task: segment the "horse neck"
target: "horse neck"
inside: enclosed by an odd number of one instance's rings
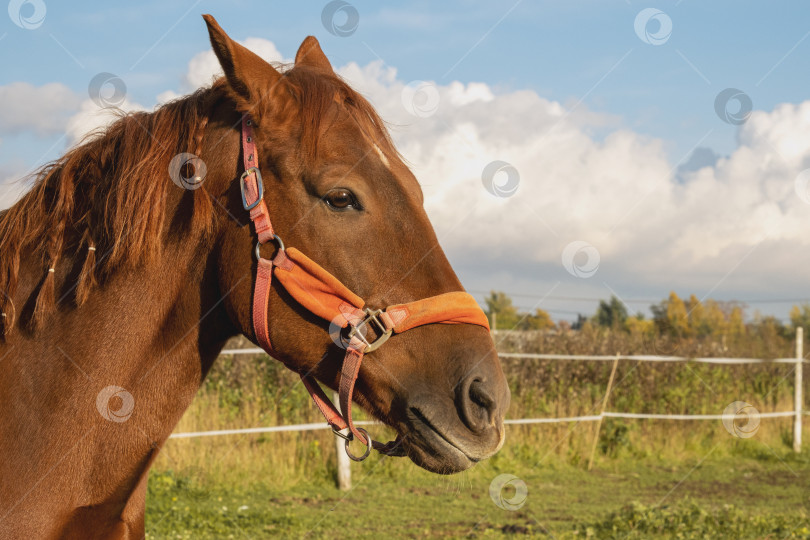
[[[17,517],[43,515],[43,523],[49,514],[62,512],[70,519],[72,508],[112,508],[115,515],[134,505],[136,513],[143,510],[142,492],[137,502],[130,501],[133,493],[143,482],[154,457],[190,403],[201,382],[224,343],[235,330],[222,309],[213,251],[192,240],[168,237],[159,256],[151,262],[114,271],[95,288],[81,307],[58,305],[34,334],[17,328],[0,347],[0,409],[3,419],[0,426],[0,478],[24,478],[23,483],[0,482],[0,501],[4,501],[0,519],[0,532]],[[29,302],[42,273],[34,258],[22,260],[20,290],[14,303],[21,306]],[[64,291],[69,287],[60,271],[56,276]],[[63,268],[82,262],[63,260]]]

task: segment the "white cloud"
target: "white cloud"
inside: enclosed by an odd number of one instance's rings
[[[190,61],[184,81],[184,90],[193,90],[202,86],[208,85],[217,77],[223,74],[217,59],[213,51],[209,49],[194,56]],[[287,63],[293,61],[284,58],[271,41],[261,38],[248,38],[240,43],[268,62],[275,63]]]
[[[4,164],[0,169],[0,210],[7,208],[12,205],[27,191],[28,183],[22,178],[24,174],[18,167],[21,164]],[[3,143],[0,139],[0,145]]]
[[[69,116],[76,108],[80,100],[79,96],[66,86],[59,83],[50,83],[37,87],[25,82],[14,82],[0,87],[0,133],[7,135],[30,131],[40,135],[60,134],[64,132]]]
[[[168,90],[158,94],[156,100],[157,104],[161,105],[178,98],[184,95],[173,90]]]
[[[0,210],[5,209],[13,205],[28,190],[29,186],[15,175],[4,175],[0,174],[0,200]]]
[[[567,112],[561,105],[525,90],[498,94],[482,83],[437,85],[440,103],[434,115],[424,118],[408,115],[400,100],[405,83],[397,78],[395,71],[376,62],[362,68],[352,63],[339,71],[371,100],[383,117],[394,122],[393,136],[423,185],[428,213],[452,258],[466,259],[472,250],[475,258],[501,262],[500,271],[516,274],[505,279],[506,286],[529,268],[536,268],[535,282],[571,278],[563,271],[549,275],[549,266],[561,270],[561,252],[569,242],[582,239],[596,246],[602,258],[602,279],[620,279],[632,285],[648,283],[702,292],[721,284],[764,291],[782,276],[795,284],[804,281],[802,268],[810,262],[810,238],[810,207],[795,194],[794,179],[801,170],[810,166],[810,102],[781,105],[771,112],[756,111],[740,129],[738,149],[712,166],[680,173],[664,152],[664,142],[615,126],[602,138],[593,137],[594,129],[614,124],[614,119],[588,111]],[[509,161],[520,173],[519,190],[510,198],[496,198],[484,189],[481,176],[484,167],[493,160]],[[759,250],[770,253],[768,258],[748,255]],[[795,246],[781,251],[771,249],[778,244]]]
[[[144,106],[126,99],[116,108],[101,107],[97,103],[90,99],[86,99],[81,104],[78,112],[71,117],[67,123],[66,131],[70,145],[83,141],[84,137],[98,129],[107,125],[119,118],[121,112],[127,112],[145,110]]]
[[[156,104],[162,104],[177,98],[202,86],[210,85],[214,79],[222,75],[222,71],[214,53],[209,49],[194,56],[189,63],[188,69],[183,79],[180,91],[169,89],[159,94],[156,98]],[[90,100],[86,100],[81,103],[80,111],[70,118],[66,128],[71,144],[81,141],[84,136],[98,128],[108,124],[117,118],[117,112],[113,109],[106,109],[100,107]],[[241,43],[267,61],[275,63],[286,63],[292,60],[285,60],[272,42],[261,38],[248,38]],[[144,106],[126,99],[118,108],[123,111],[147,110]]]
[[[575,294],[610,295],[605,286],[621,291],[656,290],[663,296],[671,287],[697,292],[750,291],[752,295],[770,296],[778,287],[805,287],[797,295],[807,295],[803,270],[810,265],[810,207],[795,194],[794,179],[810,163],[810,102],[780,105],[770,112],[755,111],[739,131],[737,150],[695,170],[670,162],[664,150],[665,142],[626,129],[614,116],[590,111],[583,104],[572,111],[529,90],[501,92],[484,83],[431,84],[438,98],[436,109],[415,117],[403,103],[403,92],[411,81],[399,79],[396,69],[376,61],[362,67],[352,62],[337,71],[365,95],[392,125],[392,135],[423,186],[427,210],[448,253],[465,270],[464,282],[487,288],[515,287],[544,292],[556,281]],[[598,249],[602,263],[594,277],[585,281],[568,275],[561,262],[562,249],[574,240],[584,240]],[[192,57],[180,89],[160,93],[159,104],[210,82],[220,71],[214,53],[209,50]],[[481,176],[485,166],[496,159],[511,163],[521,175],[518,191],[509,198],[496,198],[484,188]],[[73,141],[109,119],[89,99],[81,104],[81,112],[62,125]],[[271,62],[288,62],[271,41],[250,37],[243,44]],[[0,113],[0,125],[16,125],[7,112]],[[125,103],[123,109],[144,108],[137,104]]]

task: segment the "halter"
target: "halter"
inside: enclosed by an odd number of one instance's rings
[[[326,270],[295,248],[286,248],[280,237],[275,234],[263,196],[264,190],[253,132],[253,122],[248,114],[242,117],[242,147],[245,172],[239,177],[243,207],[249,213],[258,237],[254,253],[258,262],[253,298],[253,324],[257,342],[269,355],[273,353],[268,324],[269,295],[274,272],[278,281],[299,304],[314,314],[338,327],[342,332],[348,328],[344,343],[346,352],[342,366],[339,385],[339,401],[343,415],[334,405],[311,374],[300,374],[304,385],[335,434],[346,440],[346,452],[355,462],[364,460],[373,448],[387,455],[405,456],[398,439],[385,444],[373,441],[365,430],[354,425],[351,412],[353,391],[364,355],[379,348],[395,333],[401,333],[415,327],[434,323],[479,325],[489,330],[488,319],[472,296],[463,292],[450,292],[411,302],[374,310],[365,307],[365,302]],[[279,249],[272,260],[262,258],[259,246],[273,241]],[[349,452],[349,442],[355,438],[368,447],[363,455],[355,456]],[[346,436],[339,432],[345,429],[350,430]],[[376,336],[368,339],[370,329]]]

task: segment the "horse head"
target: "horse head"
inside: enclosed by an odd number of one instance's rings
[[[417,301],[464,290],[443,252],[424,208],[421,187],[394,147],[382,121],[369,103],[337,75],[314,37],[305,38],[291,68],[276,68],[230,38],[210,16],[205,16],[213,48],[225,75],[225,99],[216,105],[203,146],[208,172],[207,186],[220,184],[229,217],[222,219],[216,231],[219,288],[230,292],[223,301],[229,317],[239,332],[260,343],[255,328],[253,277],[258,264],[253,251],[269,260],[278,255],[279,241],[257,246],[257,227],[250,226],[238,178],[250,162],[240,149],[239,119],[250,117],[250,144],[254,144],[264,201],[278,238],[333,277],[373,309]],[[447,473],[463,470],[498,451],[504,440],[503,417],[509,402],[509,393],[489,331],[480,324],[425,324],[392,335],[385,345],[365,356],[354,390],[355,401],[399,433],[404,451],[414,462],[428,470]],[[270,288],[266,308],[267,327],[274,356],[299,373],[311,374],[333,389],[339,386],[345,353],[346,325],[316,315],[277,278]]]

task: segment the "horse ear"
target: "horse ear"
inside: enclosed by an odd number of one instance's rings
[[[212,46],[226,77],[233,95],[236,99],[238,107],[245,112],[252,110],[256,113],[255,107],[259,104],[262,97],[279,95],[283,82],[283,77],[275,68],[250,50],[232,40],[219,25],[212,15],[207,14],[202,16],[207,25]]]
[[[307,36],[296,53],[295,61],[295,65],[305,65],[329,71],[333,71],[331,64],[322,50],[317,39],[313,36]]]

